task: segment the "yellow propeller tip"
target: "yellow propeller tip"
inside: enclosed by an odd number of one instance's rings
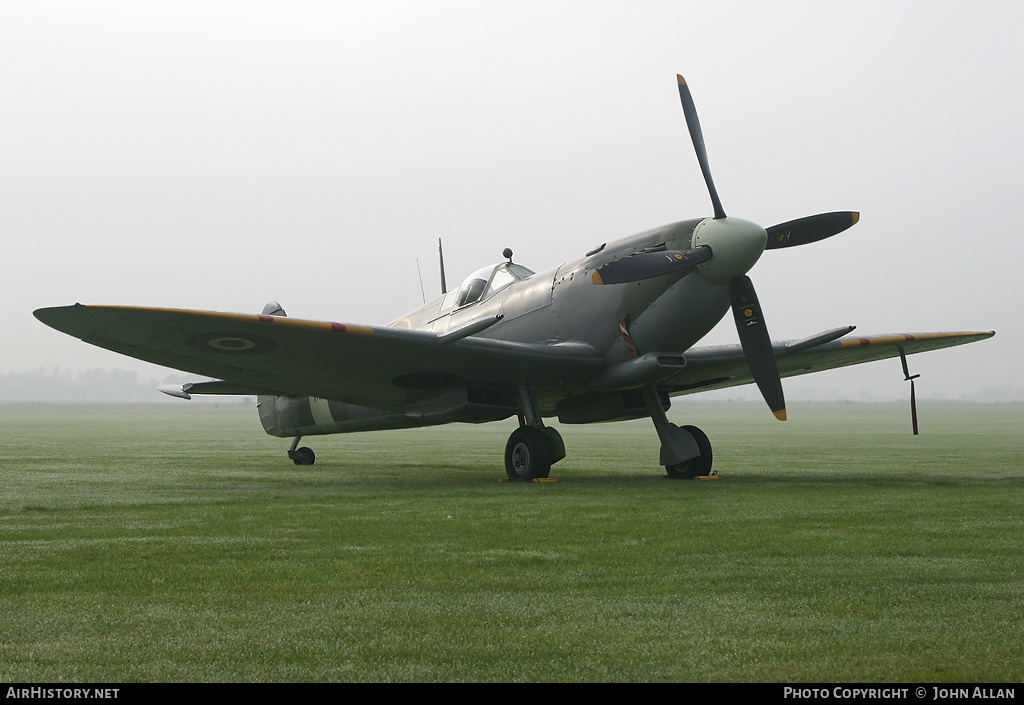
[[[677,81],[679,85],[686,85],[686,81],[682,75],[677,74]]]
[[[857,224],[859,222],[860,214],[859,212],[852,212],[852,218],[853,224]]]
[[[776,418],[781,421],[787,421],[787,414],[785,409],[779,410],[781,411],[773,412]]]

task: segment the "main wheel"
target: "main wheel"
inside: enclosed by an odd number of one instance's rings
[[[508,479],[516,481],[529,481],[539,478],[545,478],[549,476],[551,463],[547,439],[543,430],[529,426],[522,426],[512,433],[506,445],[505,454],[505,466]]]
[[[689,479],[710,474],[713,458],[711,443],[704,432],[697,427],[688,425],[681,427],[692,435],[697,444],[699,452],[698,456],[685,462],[674,465],[665,465],[668,476],[675,479]]]

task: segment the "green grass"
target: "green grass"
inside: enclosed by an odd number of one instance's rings
[[[673,413],[702,427],[715,445],[718,481],[662,480],[657,440],[649,421],[561,429],[570,455],[551,472],[560,482],[524,485],[502,482],[501,452],[511,425],[464,426],[306,439],[318,454],[317,466],[296,468],[284,456],[288,442],[263,436],[254,411],[226,405],[60,407],[0,406],[0,679],[7,681],[783,681],[787,682],[944,681],[1016,682],[1024,678],[1023,614],[1024,407],[921,404],[922,436],[912,437],[905,405],[793,404],[787,424],[779,424],[758,404],[684,402]]]

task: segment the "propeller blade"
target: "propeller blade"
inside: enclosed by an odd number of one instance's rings
[[[761,310],[751,279],[744,274],[731,279],[729,285],[730,301],[742,349],[754,379],[764,399],[775,416],[780,420],[786,420],[786,407],[781,380],[768,331],[763,319]]]
[[[656,252],[640,252],[611,262],[597,269],[592,275],[592,279],[595,284],[615,284],[639,281],[654,277],[678,272],[695,267],[711,259],[712,255],[710,247],[699,247],[691,250],[664,250]]]
[[[859,221],[859,212],[830,212],[806,217],[773,226],[767,228],[768,240],[766,249],[777,249],[811,243],[833,236],[851,227]]]
[[[693,145],[714,207],[715,219],[720,219],[726,216],[713,181],[706,152],[704,140],[695,105],[685,80],[682,76],[677,74],[678,88],[684,114]]]

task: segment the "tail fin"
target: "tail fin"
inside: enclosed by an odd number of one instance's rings
[[[271,315],[273,316],[288,317],[282,306],[276,301],[270,301],[264,306],[262,313],[264,315]]]
[[[289,435],[282,429],[278,419],[277,404],[278,397],[270,395],[257,395],[257,407],[261,423],[268,434],[280,436]],[[286,313],[281,305],[276,301],[272,300],[265,305],[262,311],[263,315],[287,317]]]

